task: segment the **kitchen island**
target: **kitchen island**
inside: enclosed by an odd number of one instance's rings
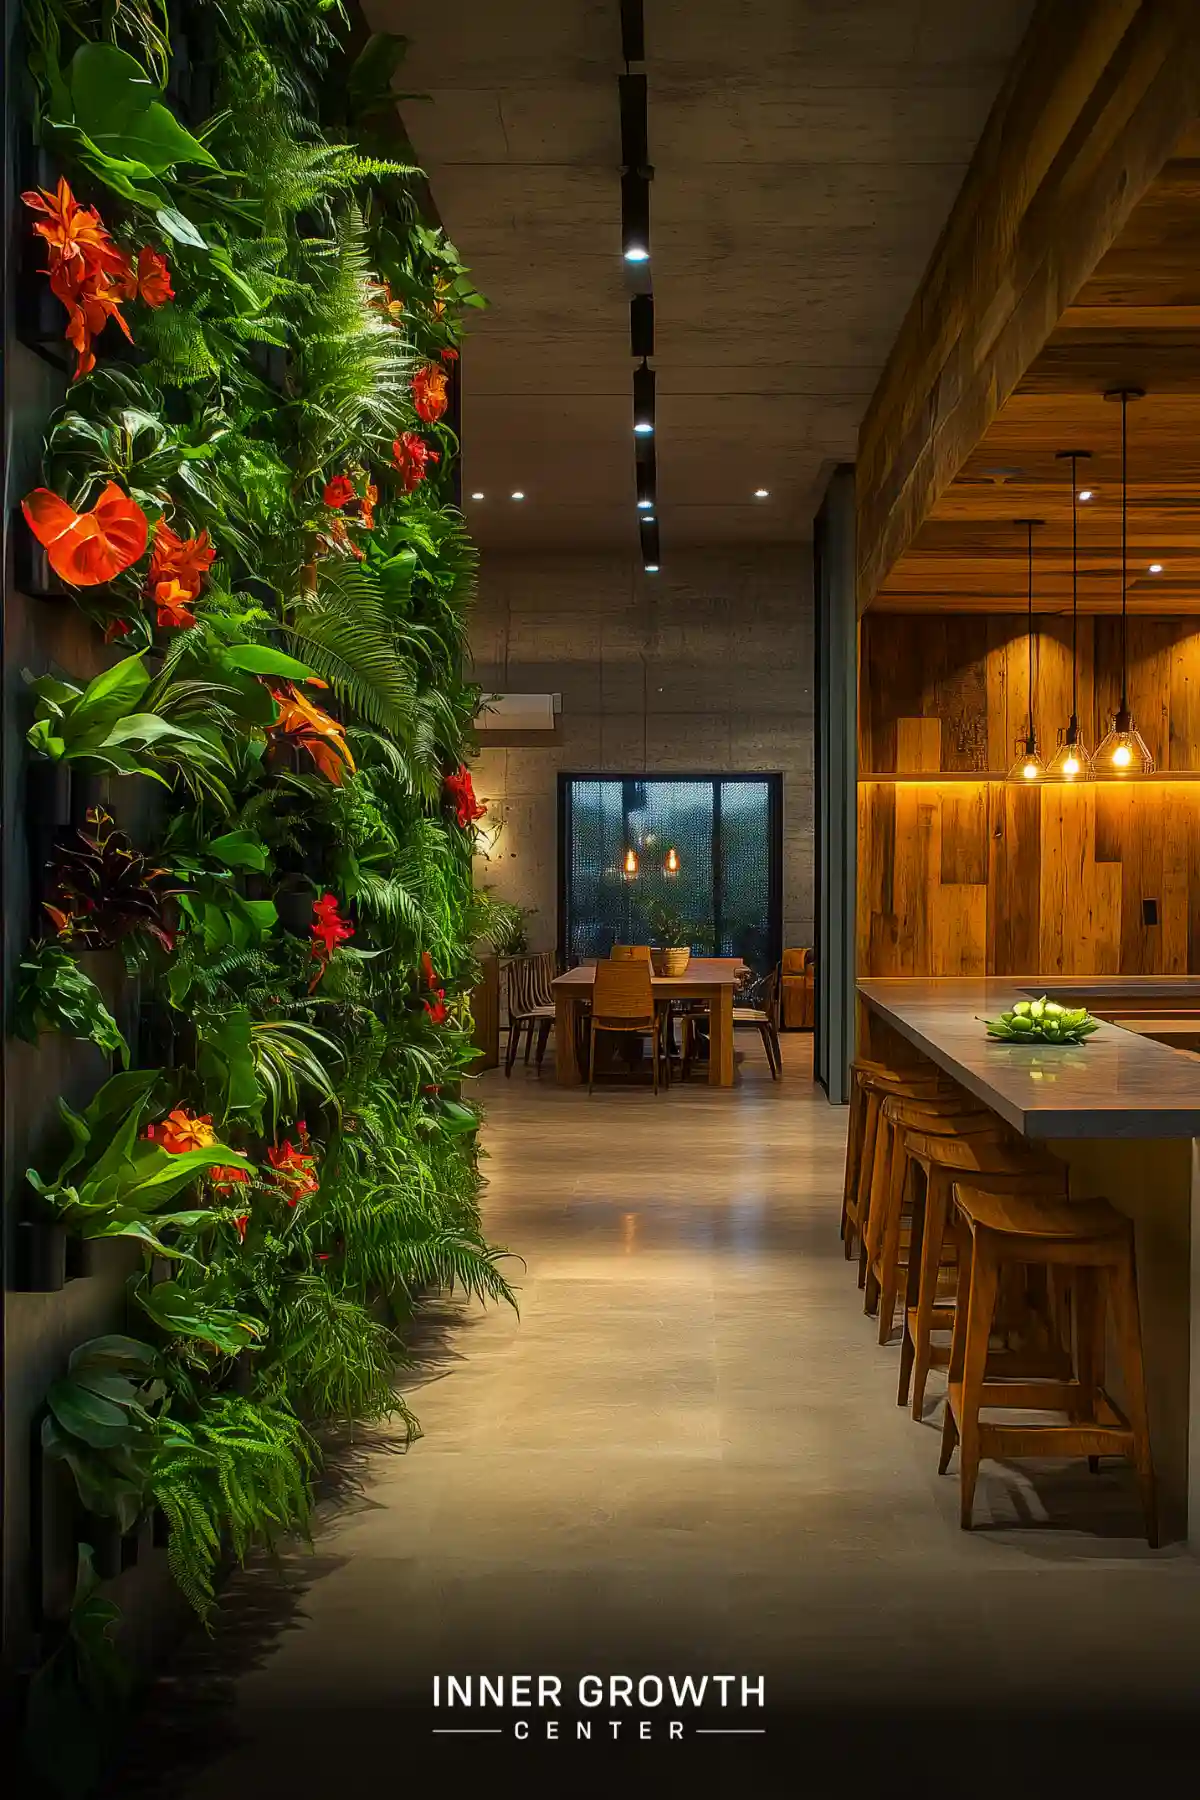
[[[1200,1058],[1150,1036],[1148,1027],[1178,1038],[1178,1026],[1192,1013],[1200,1017],[1200,978],[1026,978],[889,978],[859,982],[859,1054],[895,1063],[933,1062],[1021,1134],[1067,1162],[1073,1197],[1105,1196],[1134,1220],[1151,1427],[1164,1536],[1200,1544],[1200,1186],[1196,1151],[1200,1135]],[[1027,1044],[988,1039],[983,1021],[1043,992],[1070,1005],[1086,1005],[1104,1021],[1081,1045]]]

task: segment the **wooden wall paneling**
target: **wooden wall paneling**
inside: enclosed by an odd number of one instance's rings
[[[939,791],[941,800],[941,855],[940,880],[943,885],[966,884],[987,886],[988,876],[988,783],[948,785]]]
[[[947,614],[941,617],[936,640],[939,654],[926,710],[932,710],[942,721],[942,768],[948,771],[981,772],[988,771],[987,682],[987,621],[981,616]]]
[[[1006,772],[1013,759],[1012,739],[1015,734],[1010,731],[1008,681],[1008,639],[1007,620],[997,615],[988,615],[987,620],[986,670],[988,770],[994,773]]]
[[[858,941],[861,972],[881,976],[900,973],[894,882],[897,789],[890,784],[862,783],[859,789],[859,836],[857,869],[858,891]]]
[[[896,773],[905,774],[940,771],[942,767],[942,722],[936,717],[900,717],[895,720],[896,749],[894,766]]]
[[[1005,976],[1037,972],[1040,953],[1040,831],[1039,790],[994,783],[989,785],[989,828],[991,852],[988,874],[988,917],[987,972]]]
[[[1154,757],[1158,770],[1169,770],[1169,708],[1172,689],[1172,648],[1180,634],[1179,621],[1167,618],[1130,618],[1129,623],[1129,663],[1128,694],[1134,718]]]
[[[1040,885],[1039,972],[1045,974],[1116,974],[1120,966],[1121,869],[1117,864],[1096,862],[1096,798],[1094,788],[1049,785],[1040,792]]]
[[[1167,764],[1172,771],[1200,771],[1200,635],[1188,621],[1172,646],[1171,653],[1167,756]]]
[[[900,783],[895,786],[895,822],[893,890],[898,939],[898,974],[919,975],[930,973],[933,965],[931,932],[934,924],[936,891],[940,884],[941,851],[940,796],[936,786]]]
[[[1189,792],[1190,814],[1188,838],[1188,900],[1187,965],[1189,973],[1200,973],[1200,794],[1194,795]]]
[[[986,972],[987,950],[987,886],[977,884],[939,884],[935,891],[931,927],[931,974],[935,976],[983,976]]]
[[[1161,956],[1163,973],[1173,975],[1188,973],[1189,911],[1189,841],[1196,824],[1195,798],[1188,786],[1164,786],[1161,790],[1164,822],[1161,908],[1162,928]]]

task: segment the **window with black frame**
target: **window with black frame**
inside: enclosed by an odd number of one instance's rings
[[[608,955],[614,943],[660,944],[673,935],[699,955],[740,957],[760,976],[779,960],[781,939],[781,822],[782,778],[778,775],[671,776],[564,775],[560,777],[560,951],[569,963]]]

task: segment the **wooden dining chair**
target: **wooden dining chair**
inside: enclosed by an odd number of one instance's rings
[[[663,1017],[656,1009],[649,961],[630,958],[597,963],[596,967],[590,1023],[588,1064],[588,1093],[593,1091],[597,1037],[601,1031],[630,1033],[651,1037],[654,1093],[659,1093],[660,1063],[666,1064],[669,1085],[669,1065],[663,1055]]]
[[[508,983],[509,1035],[505,1065],[505,1074],[509,1077],[519,1051],[522,1033],[526,1036],[524,1061],[529,1063],[535,1028],[538,1032],[538,1048],[537,1067],[541,1067],[555,1012],[550,984],[554,974],[553,958],[548,952],[517,957],[508,966]]]
[[[772,968],[764,979],[754,1003],[749,1005],[735,1005],[733,1011],[734,1029],[750,1027],[757,1029],[764,1045],[773,1080],[780,1078],[782,1066],[778,1031],[779,971],[777,966]]]

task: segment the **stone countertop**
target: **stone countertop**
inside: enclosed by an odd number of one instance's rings
[[[1194,998],[1200,1011],[1200,978],[1076,978],[1019,979],[897,978],[860,980],[858,994],[873,1012],[1024,1135],[1041,1139],[1184,1138],[1200,1136],[1200,1058],[1168,1047],[1114,1023],[1105,1023],[1081,1045],[1020,1044],[988,1038],[983,1021],[1011,1008],[1016,1000],[1043,994],[1069,1004],[1072,995],[1086,995],[1091,1004],[1136,1001],[1143,1018],[1154,1014],[1156,1001]]]

